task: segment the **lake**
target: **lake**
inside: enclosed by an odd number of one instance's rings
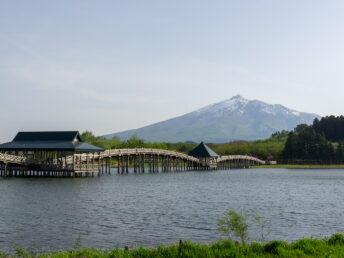
[[[304,237],[321,237],[344,231],[344,169],[265,169],[241,169],[194,172],[176,172],[152,174],[139,174],[117,175],[114,169],[112,175],[103,175],[99,177],[77,178],[12,178],[0,179],[0,250],[9,251],[18,246],[24,247],[30,250],[71,249],[81,231],[82,245],[100,248],[122,247],[129,245],[155,246],[161,244],[174,243],[182,239],[208,243],[221,237],[217,229],[217,218],[222,217],[224,211],[229,210],[254,209],[264,220],[271,221],[271,233],[267,239],[283,239],[289,241]],[[259,233],[258,227],[251,227],[251,234],[256,237]]]

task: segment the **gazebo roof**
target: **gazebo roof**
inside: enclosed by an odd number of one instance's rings
[[[189,152],[189,155],[195,157],[218,157],[218,154],[216,153],[211,149],[203,142],[201,142],[198,146]]]
[[[0,150],[6,151],[13,150],[47,150],[64,151],[87,152],[100,152],[105,150],[95,146],[82,141],[79,131],[45,131],[43,132],[19,132],[15,137],[12,142],[5,143],[0,145]]]

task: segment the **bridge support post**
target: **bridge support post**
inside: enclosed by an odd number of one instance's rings
[[[126,164],[126,172],[128,175],[129,171],[129,166],[130,164],[129,155],[127,155]]]
[[[142,169],[142,173],[146,172],[145,171],[145,154],[144,154],[140,157],[142,158],[141,163]]]
[[[117,159],[117,171],[119,175],[120,173],[120,156],[118,156]]]
[[[148,161],[149,171],[151,174],[152,170],[152,160],[153,158],[151,153],[148,157]]]
[[[109,158],[108,174],[112,173],[111,172],[111,155]]]
[[[133,163],[134,173],[137,173],[136,168],[136,155],[134,155],[133,158]]]

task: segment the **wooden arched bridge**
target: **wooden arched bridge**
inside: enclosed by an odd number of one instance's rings
[[[110,174],[111,170],[120,173],[128,173],[130,169],[135,173],[154,172],[186,171],[195,170],[221,169],[240,168],[248,168],[253,165],[265,164],[265,162],[257,158],[245,155],[230,155],[217,157],[215,165],[202,163],[200,159],[186,154],[173,151],[157,149],[138,148],[132,149],[112,149],[97,153],[78,153],[57,157],[50,156],[45,159],[33,159],[20,155],[13,155],[0,153],[0,176],[75,176],[100,174]]]
[[[77,176],[109,173],[117,170],[118,173],[129,173],[130,167],[134,173],[179,171],[217,169],[242,168],[246,168],[252,165],[264,164],[264,161],[258,159],[250,156],[242,155],[237,155],[219,156],[208,147],[203,142],[188,154],[167,150],[146,148],[116,149],[105,150],[82,141],[80,134],[76,131],[69,132],[19,132],[12,142],[6,143],[0,145],[0,176]]]

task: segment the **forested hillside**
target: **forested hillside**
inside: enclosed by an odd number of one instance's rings
[[[344,117],[342,116],[337,117],[333,116],[328,116],[321,119],[322,120],[315,119],[312,125],[301,124],[296,127],[294,131],[290,132],[282,155],[285,162],[290,163],[344,163],[344,157],[343,145],[344,137]]]

